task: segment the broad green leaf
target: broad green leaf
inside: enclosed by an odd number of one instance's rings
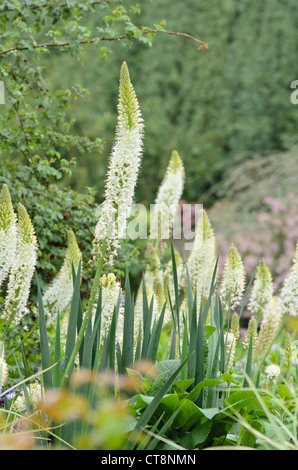
[[[284,400],[287,401],[291,400],[291,394],[289,390],[285,384],[282,384],[278,385],[278,389],[277,387],[279,397]]]
[[[135,430],[139,429],[139,430],[146,426],[152,416],[157,408],[160,402],[172,385],[186,362],[182,362],[181,364],[160,389],[150,404],[146,409],[139,420]],[[124,450],[132,450],[134,447],[134,443],[131,441],[127,441]],[[188,360],[189,358],[185,359]]]
[[[188,429],[199,420],[202,416],[201,410],[199,408],[193,401],[186,399],[185,398],[181,404],[180,412],[178,414],[174,422],[174,427],[178,429],[180,428],[184,428],[184,430]]]
[[[205,336],[207,340],[208,340],[217,329],[215,326],[207,325],[206,327],[205,325],[204,332]]]
[[[175,381],[172,387],[173,391],[174,390],[178,393],[182,393],[186,391],[192,383],[193,383],[194,379],[188,379],[184,380],[179,380]]]
[[[257,411],[263,414],[264,412],[262,406],[259,401],[254,392],[249,390],[240,390],[238,391],[232,392],[225,402],[226,409],[229,408],[234,409],[238,411],[242,408],[246,408],[247,412],[252,411],[256,412]],[[262,398],[266,404],[267,407],[272,408],[272,404],[270,404],[269,396],[263,396]]]
[[[189,400],[196,402],[197,399],[200,394],[201,390],[206,387],[212,387],[218,385],[222,383],[220,380],[216,379],[206,379],[197,384],[196,386],[189,394]]]
[[[235,382],[235,381],[233,377],[230,373],[226,372],[227,373],[222,374],[220,378],[221,378],[222,382],[236,383]]]
[[[193,449],[199,444],[203,443],[208,437],[212,425],[212,421],[209,420],[197,426],[192,430],[187,435],[182,438],[181,443],[180,443],[182,447],[184,447],[189,450]]]

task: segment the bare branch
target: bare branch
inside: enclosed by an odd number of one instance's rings
[[[170,35],[182,36],[192,40],[200,44],[198,50],[204,49],[208,49],[208,44],[188,34],[184,33],[170,31],[160,30],[146,30],[142,31],[142,35],[151,34],[162,33]],[[124,34],[116,37],[99,37],[88,40],[79,41],[79,44],[83,45],[86,44],[91,44],[95,42],[104,41],[118,41],[123,40],[128,38],[129,36]],[[50,48],[55,47],[62,48],[67,47],[71,45],[71,41],[67,41],[62,43],[43,43],[30,46],[35,49]],[[11,52],[18,51],[27,50],[31,49],[27,46],[18,46],[8,49],[4,50],[0,52],[0,56]]]

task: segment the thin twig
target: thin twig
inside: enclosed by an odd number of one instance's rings
[[[208,44],[202,41],[197,38],[186,33],[182,33],[178,32],[162,30],[144,30],[141,35],[161,33],[172,35],[181,36],[192,40],[200,44],[198,50],[208,49]],[[129,36],[124,34],[116,37],[97,37],[92,39],[79,41],[79,44],[83,45],[86,44],[91,44],[95,42],[104,41],[118,41],[123,40],[128,38]],[[71,41],[66,41],[62,43],[50,43],[32,44],[32,49],[44,49],[54,47],[67,47],[71,45]],[[30,46],[16,46],[2,51],[1,50],[0,55],[2,55],[16,51],[28,50]]]

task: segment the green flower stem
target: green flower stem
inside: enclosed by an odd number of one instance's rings
[[[12,324],[13,317],[10,317],[7,322],[4,329],[1,333],[1,341],[4,341],[8,332],[10,328],[11,322]]]
[[[84,316],[78,336],[73,350],[71,354],[64,373],[61,383],[61,387],[65,387],[71,373],[76,358],[83,340],[84,336],[92,311],[95,300],[98,287],[100,279],[102,272],[103,262],[106,250],[106,239],[103,244],[101,255],[98,264],[93,282],[92,288],[86,313]]]

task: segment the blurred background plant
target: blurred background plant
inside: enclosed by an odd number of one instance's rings
[[[218,200],[208,212],[217,235],[217,247],[221,259],[225,258],[228,248],[233,241],[238,248],[244,261],[247,272],[251,275],[259,260],[263,258],[268,266],[274,278],[274,288],[277,292],[293,261],[298,233],[298,200],[297,196],[298,178],[297,147],[293,146],[290,150],[282,152],[255,154],[240,158],[231,168],[227,167],[224,172],[224,181],[213,190],[218,196]]]

